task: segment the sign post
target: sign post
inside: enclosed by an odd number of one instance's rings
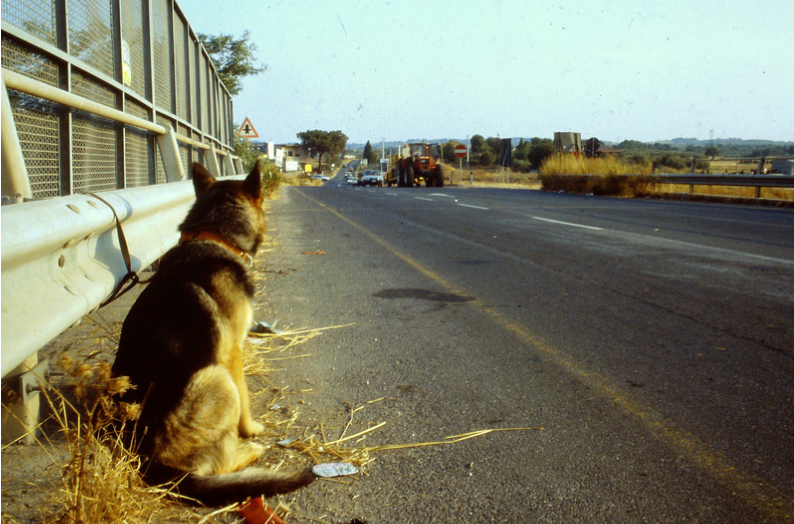
[[[459,171],[461,174],[461,182],[462,180],[462,159],[467,156],[467,149],[466,145],[462,144],[457,144],[454,149],[455,156],[459,157]]]

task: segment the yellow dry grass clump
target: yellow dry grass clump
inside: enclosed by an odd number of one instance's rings
[[[617,157],[609,155],[605,157],[591,158],[580,156],[555,154],[548,158],[543,164],[540,170],[541,176],[558,175],[594,175],[599,176],[622,175],[651,175],[654,167],[649,163],[636,164],[627,162]]]
[[[651,176],[653,169],[651,164],[633,164],[611,156],[600,158],[589,158],[580,156],[555,154],[545,161],[540,170],[540,177],[542,188],[548,191],[559,191],[599,195],[616,195],[634,197],[648,194],[652,189]]]

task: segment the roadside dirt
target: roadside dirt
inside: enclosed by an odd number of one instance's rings
[[[2,523],[60,522],[66,510],[63,491],[69,489],[64,475],[72,458],[61,427],[53,421],[53,407],[57,408],[61,402],[56,398],[52,407],[43,399],[41,434],[34,445],[2,442]],[[308,422],[298,421],[297,409],[310,409],[311,378],[303,376],[285,376],[291,358],[300,358],[300,344],[320,333],[291,333],[283,340],[273,341],[272,347],[292,346],[269,359],[268,365],[255,364],[248,377],[254,413],[267,427],[266,434],[256,439],[268,449],[258,465],[265,467],[279,465],[286,469],[310,466],[312,462],[307,454],[295,449],[288,450],[275,444],[284,434],[293,433],[306,437],[320,433],[319,415],[306,418]],[[102,362],[112,363],[122,323],[129,309],[144,287],[139,287],[108,306],[84,318],[39,351],[39,360],[48,359],[53,373],[48,379],[54,390],[68,398],[72,379],[61,374],[57,363],[63,356],[92,365]],[[216,513],[217,508],[195,508],[174,502],[150,517],[150,522],[184,522],[229,523],[244,522],[233,512]],[[267,293],[269,279],[288,277],[290,268],[274,268],[267,255],[280,249],[271,240],[262,250],[256,259],[258,296],[256,302],[255,321],[272,321],[272,315],[262,303]],[[315,517],[289,517],[294,497],[287,495],[266,501],[274,508],[279,504],[286,508],[287,522],[311,521]],[[329,432],[344,425],[344,418],[326,424]],[[351,523],[351,518],[341,520],[325,520],[321,522]],[[140,279],[146,280],[152,273],[144,272]],[[285,388],[275,387],[275,383],[292,385]]]

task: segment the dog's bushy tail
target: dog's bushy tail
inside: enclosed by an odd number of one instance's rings
[[[261,495],[268,497],[293,491],[308,485],[317,478],[310,468],[290,473],[279,472],[255,467],[251,467],[232,473],[205,476],[187,473],[165,466],[159,465],[154,476],[159,477],[161,481],[164,475],[172,478],[175,483],[175,491],[180,495],[197,501],[208,506],[221,506],[243,501],[250,497],[256,497]]]

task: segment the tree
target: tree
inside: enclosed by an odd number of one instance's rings
[[[204,46],[213,62],[221,80],[232,95],[238,95],[242,89],[241,80],[245,77],[260,74],[268,68],[264,65],[258,66],[254,54],[257,48],[255,44],[249,42],[250,33],[246,30],[238,40],[231,35],[221,33],[216,36],[198,33],[197,37]]]
[[[256,163],[258,158],[264,155],[260,151],[254,148],[249,140],[234,136],[234,148],[235,154],[239,156],[243,164],[243,168],[245,172],[249,172],[253,168]]]
[[[456,159],[455,150],[455,146],[453,146],[451,142],[448,142],[442,146],[442,157],[446,162],[451,163]]]
[[[343,153],[347,143],[348,137],[338,130],[329,132],[320,130],[308,130],[308,131],[297,133],[297,137],[300,139],[303,146],[308,148],[311,156],[318,155],[319,159],[318,171],[322,172],[322,158],[324,154],[337,155]]]
[[[366,159],[368,163],[370,162],[370,158],[372,154],[372,147],[370,141],[367,141],[363,151],[363,155],[362,156],[365,161]]]
[[[502,149],[502,140],[497,137],[489,137],[486,141],[490,149],[495,155],[499,155]]]
[[[487,167],[492,165],[495,160],[494,154],[489,151],[484,151],[486,152],[482,153],[479,159],[480,166]]]
[[[645,145],[641,142],[634,140],[625,140],[616,146],[619,149],[646,149]]]
[[[514,159],[524,161],[528,159],[528,154],[532,147],[533,147],[531,142],[528,142],[521,139],[519,144],[513,154]]]
[[[598,156],[598,151],[601,144],[600,140],[595,137],[592,137],[585,142],[584,149],[585,155],[590,158],[594,158]]]
[[[370,166],[378,164],[379,156],[377,152],[372,147],[370,141],[367,141],[364,150],[363,154],[363,158],[367,161]]]
[[[484,152],[488,150],[488,146],[483,136],[478,134],[471,137],[471,149],[472,153],[480,153]]]
[[[554,154],[555,149],[554,148],[553,140],[549,139],[540,139],[536,142],[533,138],[532,145],[527,155],[527,160],[536,168],[540,168],[544,160]]]
[[[711,157],[713,161],[715,158],[719,153],[718,148],[715,146],[707,146],[705,150],[705,155]]]

